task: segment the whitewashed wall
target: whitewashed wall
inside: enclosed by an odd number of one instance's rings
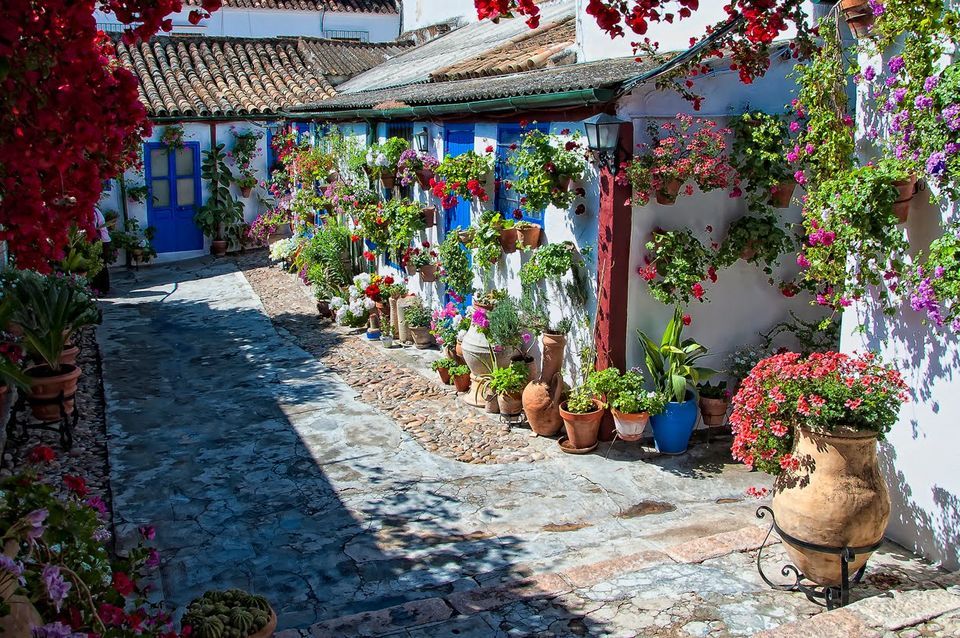
[[[382,42],[394,40],[400,34],[400,15],[351,12],[299,11],[272,9],[253,9],[224,7],[194,26],[188,21],[189,9],[173,15],[173,33],[213,36],[254,37],[301,36],[310,37],[323,37],[324,32],[341,30],[350,31],[367,31],[371,42]],[[119,24],[114,15],[96,11],[95,16],[96,22],[105,24]]]
[[[740,261],[732,267],[718,271],[718,283],[703,282],[709,302],[692,301],[687,310],[693,321],[684,333],[710,349],[711,354],[705,364],[723,370],[729,354],[744,346],[759,343],[760,336],[779,322],[789,320],[791,311],[808,320],[821,317],[823,313],[809,305],[809,297],[787,298],[767,282],[768,276],[757,266]],[[726,191],[714,191],[705,194],[696,190],[693,196],[680,196],[675,205],[663,206],[653,200],[646,206],[633,208],[627,337],[627,367],[643,366],[643,353],[636,336],[638,328],[657,340],[674,310],[650,296],[648,285],[635,271],[644,264],[645,246],[653,229],[659,227],[669,230],[688,228],[708,247],[711,235],[705,228],[712,225],[714,239],[721,243],[731,222],[747,213],[744,198],[730,198]],[[786,78],[793,66],[791,61],[777,61],[765,78],[749,86],[742,85],[733,71],[719,71],[699,80],[694,90],[706,96],[702,110],[696,113],[678,94],[641,87],[620,101],[617,111],[620,118],[634,121],[635,142],[648,141],[647,124],[652,121],[659,124],[682,112],[715,120],[722,126],[729,123],[729,116],[756,109],[775,114],[782,113],[792,98],[793,82]],[[782,267],[773,274],[789,281],[798,270],[794,255],[782,257]],[[800,223],[800,208],[795,205],[779,212],[787,223]],[[798,186],[797,197],[804,192]]]
[[[885,316],[869,300],[855,304],[843,317],[842,349],[846,352],[869,350],[878,351],[884,360],[897,366],[911,390],[911,402],[902,407],[898,423],[880,446],[881,466],[887,480],[893,507],[887,534],[893,540],[953,570],[960,568],[960,474],[956,470],[956,452],[960,444],[960,430],[957,426],[960,412],[960,348],[956,335],[945,328],[941,330],[923,323],[924,314],[913,311],[906,299],[895,316]],[[904,227],[913,254],[926,249],[931,241],[940,236],[946,221],[960,219],[957,202],[939,201],[933,206],[926,197],[931,191],[924,191],[914,198],[908,220]],[[873,115],[872,102],[861,93],[858,97],[858,137],[861,159],[865,161],[878,155],[865,139],[865,124]],[[861,63],[882,64],[886,61],[865,60]]]
[[[476,9],[472,0],[415,0],[402,2],[402,30],[405,32],[429,26],[457,18],[463,23],[473,22],[477,21]]]
[[[258,181],[265,181],[267,177],[267,140],[265,124],[254,122],[216,123],[217,142],[225,144],[225,151],[230,151],[234,143],[231,125],[239,132],[250,130],[263,132],[263,136],[258,143],[260,154],[254,161]],[[248,198],[242,198],[239,189],[234,184],[231,188],[234,194],[244,205],[244,217],[247,222],[252,222],[258,214],[268,208],[260,197],[268,194],[258,186]],[[185,142],[199,142],[202,162],[203,152],[211,149],[211,129],[209,123],[187,123],[183,125]],[[101,210],[121,212],[120,191],[118,180],[113,180],[110,190],[104,193],[100,201]],[[162,253],[156,258],[155,263],[163,263],[201,256],[209,253],[210,238],[205,238],[204,250],[169,253]],[[127,199],[127,218],[139,220],[142,229],[148,226],[147,204]],[[127,188],[145,184],[145,174],[141,171],[128,170],[124,176]],[[167,125],[155,125],[152,137],[144,139],[145,142],[159,141]],[[209,196],[208,184],[201,178],[201,206]],[[228,161],[228,165],[236,172],[236,167]],[[122,254],[117,262],[122,264],[124,260]]]

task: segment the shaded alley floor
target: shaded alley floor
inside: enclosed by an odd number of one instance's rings
[[[755,573],[755,553],[766,531],[753,515],[758,503],[743,496],[746,488],[769,480],[732,462],[725,442],[699,445],[682,457],[656,457],[618,448],[610,457],[560,455],[553,440],[531,438],[520,428],[502,434],[529,440],[515,463],[469,464],[427,450],[414,428],[387,415],[408,399],[362,393],[362,374],[391,374],[371,345],[343,332],[327,334],[327,341],[305,347],[322,359],[316,347],[356,352],[355,362],[340,375],[302,348],[287,324],[321,330],[311,303],[293,276],[271,268],[254,277],[249,271],[264,268],[262,254],[241,262],[261,290],[277,292],[261,299],[232,259],[147,268],[117,277],[116,290],[104,303],[104,323],[99,332],[104,370],[112,488],[118,539],[132,538],[138,525],[154,524],[163,560],[160,583],[167,602],[178,609],[208,588],[241,587],[266,596],[278,612],[281,629],[311,630],[314,636],[390,635],[413,636],[744,636],[816,614],[820,609],[800,595],[770,590]],[[891,588],[915,588],[942,574],[891,545],[879,553],[857,598]],[[783,551],[776,545],[767,549],[774,574]],[[284,297],[286,307],[265,308]],[[451,392],[437,385],[437,397]]]

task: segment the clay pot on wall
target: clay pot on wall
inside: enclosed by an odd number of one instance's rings
[[[531,428],[537,434],[543,436],[555,436],[563,425],[559,410],[560,399],[564,390],[564,383],[559,373],[563,362],[566,339],[565,335],[554,335],[545,333],[542,337],[542,358],[541,373],[539,379],[528,384],[525,388],[522,395],[523,408]]]
[[[431,228],[435,226],[436,220],[436,207],[433,206],[429,206],[422,209],[423,218],[424,222],[426,228]]]
[[[499,240],[501,247],[504,253],[507,254],[513,253],[517,251],[517,244],[519,237],[518,231],[514,228],[501,228]]]
[[[850,430],[835,430],[829,433],[816,432],[799,426],[795,433],[794,456],[802,461],[799,475],[784,473],[777,479],[772,507],[778,526],[787,534],[804,542],[833,547],[865,547],[881,541],[889,519],[891,506],[887,487],[878,466],[876,433]],[[821,585],[839,585],[841,581],[841,563],[836,555],[809,550],[793,545],[784,537],[784,546],[793,564],[809,579]],[[872,552],[858,553],[848,567],[851,575],[866,563]]]
[[[656,202],[662,205],[674,205],[678,197],[680,188],[683,185],[677,180],[671,179],[662,186],[656,193]]]
[[[566,410],[566,401],[561,404],[559,410],[564,423],[565,429],[570,446],[575,450],[585,450],[593,447],[597,444],[600,424],[604,414],[603,405],[594,399],[594,411],[584,414],[571,413]]]
[[[541,227],[538,225],[531,225],[533,226],[524,227],[518,230],[521,240],[525,247],[535,248],[539,246],[541,235]]]
[[[396,182],[396,175],[392,174],[384,173],[380,177],[380,181],[382,186],[386,189],[391,190],[395,188]]]
[[[52,421],[61,419],[61,404],[56,400],[62,392],[64,397],[70,397],[76,393],[78,381],[81,374],[80,368],[74,365],[63,365],[57,372],[44,364],[27,368],[25,372],[30,379],[30,386],[27,392],[27,397],[33,417],[41,421]],[[62,403],[63,411],[68,415],[74,411],[74,398],[66,398]]]
[[[769,200],[770,205],[782,209],[788,208],[790,206],[796,186],[796,181],[791,179],[781,182],[773,188]]]
[[[855,37],[859,39],[867,36],[875,21],[875,17],[872,9],[867,0],[840,0],[839,7],[841,12],[851,31]]]
[[[426,283],[435,282],[437,279],[437,264],[430,264],[430,265],[422,267],[418,269],[421,281]]]
[[[430,181],[434,176],[434,172],[430,170],[419,170],[415,171],[416,177],[421,189],[426,190],[430,189]]]
[[[905,223],[908,219],[911,203],[917,189],[917,179],[916,175],[911,175],[907,180],[897,180],[893,184],[897,189],[898,193],[898,197],[893,206],[893,209],[899,223]]]
[[[245,187],[241,187],[240,189],[240,193],[243,198],[247,198],[251,195],[253,187],[249,186]]]

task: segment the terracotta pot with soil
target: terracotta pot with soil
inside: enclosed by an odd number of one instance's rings
[[[435,226],[436,220],[436,207],[430,206],[422,209],[423,218],[424,222],[426,228],[431,228]]]
[[[516,416],[522,413],[522,403],[521,394],[517,393],[516,395],[503,394],[497,396],[500,415],[508,416]]]
[[[418,271],[420,278],[422,282],[435,282],[437,279],[437,264],[431,264],[419,268]]]
[[[409,330],[413,340],[414,344],[417,349],[427,349],[433,346],[435,342],[434,337],[430,332],[429,327],[410,327]]]
[[[730,402],[723,399],[700,397],[699,402],[700,413],[704,424],[708,426],[720,426],[724,425]]]
[[[519,237],[517,229],[511,227],[501,229],[500,234],[499,241],[502,249],[505,254],[510,254],[517,251],[517,244]]]
[[[28,367],[25,372],[30,379],[30,386],[27,392],[27,399],[30,404],[32,414],[37,419],[43,421],[53,421],[61,418],[60,402],[56,401],[62,392],[64,397],[68,397],[75,394],[81,372],[80,368],[74,365],[61,365],[60,370],[54,371],[47,364]],[[74,410],[74,399],[70,398],[62,402],[63,409],[68,415]]]
[[[252,193],[253,186],[248,186],[246,187],[241,187],[240,190],[241,196],[244,198],[249,198]]]
[[[911,202],[916,192],[917,180],[916,175],[911,175],[908,179],[895,181],[893,184],[897,189],[898,193],[898,197],[893,206],[893,209],[899,223],[905,223],[909,216]]]
[[[404,268],[407,275],[415,275],[417,272],[417,268],[412,264],[408,262],[408,263],[404,264]]]
[[[395,188],[396,182],[396,176],[392,174],[383,173],[385,174],[381,174],[380,179],[381,185],[386,189],[391,190]]]
[[[537,434],[543,436],[555,436],[564,425],[559,410],[560,399],[564,390],[564,384],[559,372],[562,366],[566,341],[566,336],[544,333],[542,337],[542,360],[540,377],[526,386],[522,395],[523,408],[531,428]]]
[[[851,31],[855,37],[859,39],[868,36],[875,20],[875,16],[872,7],[869,5],[868,0],[840,0],[839,7],[841,12]]]
[[[211,252],[214,256],[219,257],[223,257],[226,253],[228,244],[226,240],[213,240],[211,244]]]
[[[788,208],[791,204],[794,192],[797,184],[796,181],[792,180],[786,180],[773,187],[769,200],[770,205],[782,209]]]
[[[795,432],[795,448],[792,455],[800,460],[801,469],[792,474],[784,473],[777,478],[772,507],[778,526],[787,534],[805,542],[834,547],[865,547],[881,540],[889,519],[891,506],[886,484],[878,466],[876,433],[837,428],[828,434],[798,426]],[[800,548],[784,539],[784,546],[793,564],[809,579],[821,585],[839,585],[841,581],[841,566],[838,556]],[[872,552],[857,553],[848,573],[853,574],[865,564]]]
[[[560,406],[559,411],[564,423],[565,429],[570,446],[575,450],[584,450],[594,447],[598,442],[600,423],[604,414],[603,405],[594,399],[594,411],[583,414],[571,413],[566,410],[567,403],[564,401]]]
[[[677,179],[672,179],[668,181],[657,190],[656,195],[656,202],[662,205],[671,205],[675,204],[679,194],[680,189],[682,185]]]
[[[464,244],[468,244],[472,239],[474,235],[474,229],[466,229],[458,231],[458,238],[460,242]]]

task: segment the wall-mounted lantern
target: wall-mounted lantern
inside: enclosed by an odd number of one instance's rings
[[[429,149],[429,134],[427,128],[423,127],[421,131],[415,134],[414,139],[415,148],[419,152],[427,152]]]
[[[621,125],[630,123],[605,113],[601,113],[584,120],[584,125],[589,149],[596,154],[598,165],[607,167],[612,174],[616,174],[619,164],[618,154],[620,154],[619,141]]]

